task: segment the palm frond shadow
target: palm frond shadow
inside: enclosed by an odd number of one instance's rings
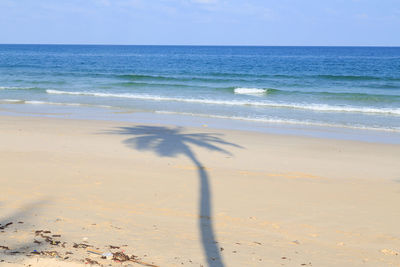
[[[27,225],[27,219],[29,222],[29,218],[35,210],[36,211],[44,204],[48,202],[48,200],[39,200],[26,205],[25,205],[12,214],[4,218],[0,217],[1,218],[0,222],[0,226],[3,226],[4,228],[3,231],[11,231],[10,227],[11,228],[15,228],[18,222],[22,222]],[[44,249],[49,246],[46,244],[38,244],[31,242],[25,242],[27,243],[20,244],[16,247],[10,247],[10,250],[0,249],[0,255],[11,255],[18,254],[29,253],[37,249]],[[9,228],[4,226],[10,223],[12,223]],[[8,244],[0,244],[4,246],[8,246]]]
[[[221,267],[224,266],[222,257],[218,246],[213,227],[211,199],[212,200],[208,174],[190,146],[200,147],[210,151],[214,151],[228,155],[232,154],[220,146],[228,146],[238,148],[243,148],[233,143],[223,140],[221,134],[209,133],[185,133],[183,128],[179,127],[141,126],[134,127],[121,127],[112,133],[126,135],[131,138],[124,140],[124,144],[133,149],[141,151],[151,151],[162,157],[175,157],[181,155],[185,156],[191,160],[196,167],[200,181],[199,204],[199,218],[198,223],[204,252],[209,266]]]

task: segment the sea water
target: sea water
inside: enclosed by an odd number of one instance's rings
[[[374,131],[400,133],[400,47],[271,47],[209,46],[132,46],[50,45],[0,45],[0,107],[11,106],[22,107],[43,105],[49,109],[61,106],[79,108],[83,117],[87,106],[102,109],[115,109],[125,111],[181,115],[190,118],[214,118],[227,120],[263,123],[270,125],[288,125],[351,129],[364,129]]]

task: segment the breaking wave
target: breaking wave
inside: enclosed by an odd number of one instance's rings
[[[87,96],[102,97],[124,98],[141,100],[160,101],[168,101],[192,103],[220,105],[243,106],[254,106],[263,107],[282,108],[293,109],[308,110],[322,112],[334,112],[357,113],[392,115],[400,116],[400,108],[379,108],[351,106],[345,106],[321,104],[293,103],[276,102],[266,101],[238,100],[222,100],[218,99],[196,98],[170,97],[156,95],[142,94],[134,94],[126,93],[116,94],[97,92],[84,91],[78,92],[74,92],[55,90],[45,90],[49,94],[83,95]]]

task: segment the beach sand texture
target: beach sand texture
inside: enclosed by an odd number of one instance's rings
[[[400,166],[400,146],[358,142],[211,129],[207,128],[186,128],[164,125],[148,125],[113,122],[0,116],[0,266],[16,265],[35,266],[85,266],[93,260],[101,264],[141,266],[145,263],[164,266],[400,266]],[[87,247],[104,252],[123,252],[128,255],[135,255],[143,264],[131,261],[118,262],[87,252]]]

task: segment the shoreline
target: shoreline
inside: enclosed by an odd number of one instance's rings
[[[157,124],[176,125],[184,127],[207,127],[225,130],[234,130],[255,132],[271,134],[278,134],[339,140],[349,140],[376,143],[400,144],[400,132],[386,130],[324,126],[295,124],[279,122],[261,122],[219,117],[200,116],[167,112],[156,112],[136,110],[132,110],[121,108],[62,105],[33,104],[0,104],[0,116],[26,116],[90,120],[94,120],[115,122]]]
[[[110,260],[104,260],[73,244],[86,244],[103,251],[117,252],[122,250],[129,255],[136,255],[143,261],[161,266],[275,266],[283,264],[287,266],[361,266],[400,265],[398,225],[400,214],[396,204],[400,199],[400,173],[397,167],[397,160],[400,156],[400,146],[396,145],[222,129],[207,127],[189,127],[158,124],[18,116],[0,116],[0,181],[3,190],[0,196],[1,225],[12,222],[0,235],[0,246],[7,246],[10,250],[0,249],[0,258],[10,265],[19,264],[42,266],[48,261],[49,266],[85,264],[87,258],[103,264],[121,264]],[[65,246],[51,244],[34,232],[40,230],[47,230],[60,237],[52,238]],[[57,251],[62,257],[35,255],[30,254],[34,249],[38,251]],[[120,249],[110,249],[110,245]]]

